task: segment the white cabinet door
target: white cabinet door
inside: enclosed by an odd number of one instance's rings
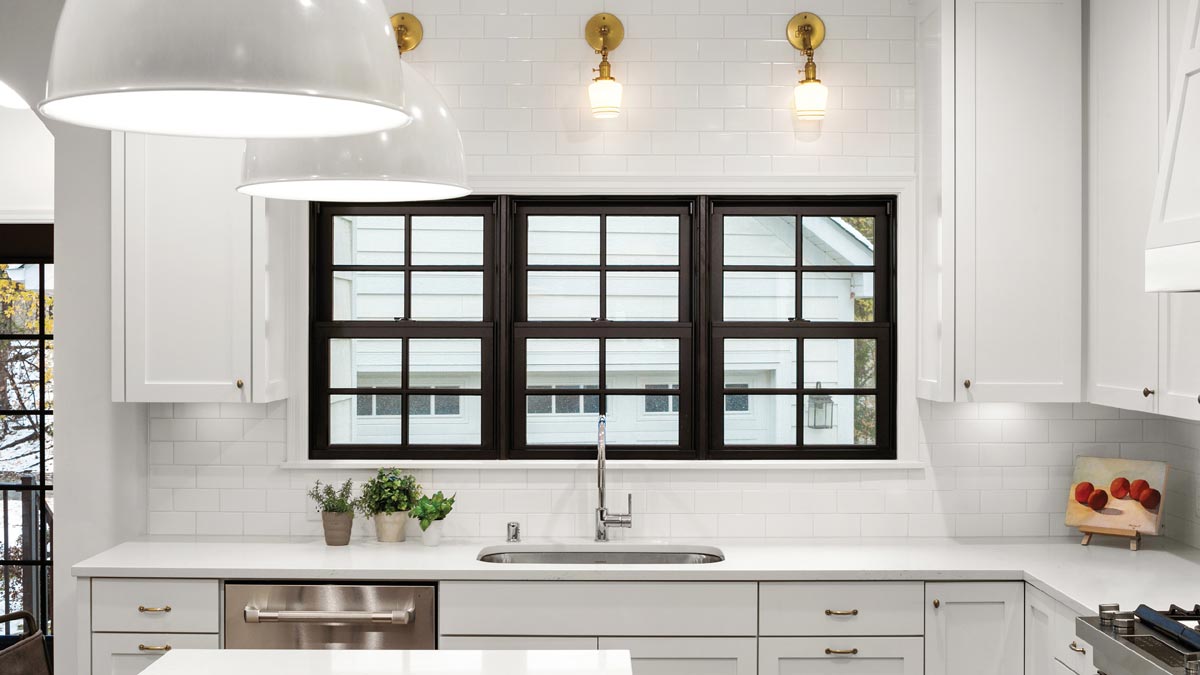
[[[922,640],[918,637],[897,638],[885,637],[829,637],[825,638],[763,638],[759,640],[760,675],[920,675],[924,672],[922,656]]]
[[[1153,392],[1158,389],[1159,332],[1159,297],[1145,291],[1145,241],[1154,195],[1162,128],[1166,112],[1167,0],[1108,0],[1091,4],[1089,12],[1088,217],[1088,402],[1151,413],[1156,408]],[[1110,49],[1117,42],[1124,46],[1119,50]]]
[[[1044,593],[1026,584],[1025,593],[1024,637],[1025,641],[1025,675],[1053,675],[1055,671],[1055,650],[1054,639],[1057,633],[1058,611],[1058,603]]]
[[[198,635],[192,634],[120,633],[92,633],[92,675],[135,675],[141,672],[170,649],[219,649],[219,637],[215,634]]]
[[[240,179],[243,141],[126,134],[114,134],[114,156],[114,197],[120,180],[120,205],[114,198],[114,230],[123,245],[123,296],[114,292],[114,304],[123,302],[124,390],[121,400],[141,402],[249,402],[252,359],[251,330],[251,198],[235,191]]]
[[[1085,675],[1074,670],[1065,665],[1061,661],[1054,661],[1050,672],[1054,675]]]
[[[445,650],[597,650],[598,639],[594,637],[552,637],[530,636],[441,636],[437,648]]]
[[[599,650],[630,650],[634,675],[757,675],[757,641],[753,638],[610,638],[604,637],[599,639]]]
[[[956,362],[958,399],[978,401],[1079,401],[1082,395],[1082,248],[1083,244],[1082,23],[1081,0],[962,0],[956,4],[955,163]]]
[[[926,585],[925,655],[926,675],[1010,675],[1023,672],[1024,655],[1023,624],[1024,584],[1020,582],[985,582],[981,583],[930,583]]]

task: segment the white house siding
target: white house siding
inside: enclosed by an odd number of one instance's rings
[[[526,354],[528,387],[582,390],[556,396],[548,411],[521,401],[517,407],[526,417],[526,443],[594,444],[596,414],[585,404],[586,389],[598,387],[599,340],[532,340]],[[606,220],[608,265],[678,266],[679,220],[672,216],[609,216]],[[607,271],[607,315],[611,320],[678,321],[678,270],[657,271]],[[600,265],[600,217],[535,215],[528,217],[529,264]],[[600,315],[599,271],[531,271],[527,280],[530,320],[587,320]],[[676,340],[609,340],[607,386],[614,389],[679,388],[679,348]],[[796,257],[796,219],[782,216],[726,217],[723,244],[727,264],[793,265]],[[678,443],[679,398],[657,390],[649,411],[645,396],[610,396],[607,401],[609,442],[668,445]],[[726,320],[787,320],[794,315],[795,272],[726,272],[724,302]],[[417,217],[413,217],[412,264],[482,265],[483,221],[477,217]],[[413,270],[412,319],[480,320],[482,313],[482,272],[424,272]],[[334,274],[335,317],[341,319],[391,320],[404,315],[404,273],[339,271]],[[336,264],[403,264],[405,239],[403,217],[334,217]],[[805,419],[795,396],[750,396],[748,409],[725,412],[727,444],[794,444]],[[725,347],[727,381],[734,386],[795,388],[796,350],[794,341],[738,340]],[[470,389],[480,387],[479,341],[413,341],[411,385]],[[336,341],[330,353],[336,369],[334,386],[399,386],[401,340]],[[806,273],[801,314],[812,321],[854,321],[854,298],[874,294],[870,273]],[[803,219],[802,236],[804,262],[817,265],[871,265],[873,246],[844,221],[822,217]],[[333,442],[398,443],[403,421],[399,415],[359,415],[355,397],[334,397],[329,402]],[[461,397],[458,415],[412,415],[411,443],[472,444],[479,442],[481,411],[478,397]],[[854,386],[854,342],[844,340],[812,342],[806,347],[805,385],[830,388]],[[805,429],[806,443],[853,444],[853,399],[839,396],[834,429]],[[417,353],[416,344],[436,346]]]

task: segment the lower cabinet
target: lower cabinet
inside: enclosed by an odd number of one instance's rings
[[[1092,661],[1092,647],[1075,636],[1075,625],[1076,613],[1066,606],[1035,587],[1027,584],[1025,594],[1026,675],[1060,675],[1064,673],[1075,673],[1079,675],[1092,675],[1095,671]]]
[[[171,649],[219,649],[219,636],[214,634],[122,633],[92,633],[92,675],[135,675],[148,667],[151,663]]]
[[[924,671],[922,638],[917,637],[822,637],[818,638],[760,638],[759,643],[760,675],[922,675]]]
[[[1024,672],[1024,582],[926,583],[925,594],[925,653],[926,675],[1010,675]]]
[[[634,675],[758,675],[757,639],[753,638],[657,638],[653,637],[623,638],[601,637],[599,641],[599,649],[630,650]]]
[[[552,637],[530,636],[444,636],[439,639],[438,648],[445,650],[594,650],[598,648],[598,639],[594,637]]]

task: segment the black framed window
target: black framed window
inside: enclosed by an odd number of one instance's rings
[[[708,279],[711,296],[709,359],[713,395],[709,399],[712,456],[716,458],[761,457],[866,459],[895,457],[893,348],[895,332],[891,202],[887,200],[729,200],[714,200],[710,229],[711,252]]]
[[[497,306],[495,209],[493,201],[467,200],[444,204],[400,206],[320,204],[313,209],[312,324],[310,347],[310,397],[311,458],[497,458],[494,365]]]
[[[311,458],[588,458],[594,455],[597,415],[606,414],[609,455],[615,458],[711,458],[882,459],[895,457],[895,230],[893,197],[815,198],[546,198],[501,196],[412,205],[315,205],[312,217]]]
[[[0,255],[0,507],[0,593],[0,614],[23,609],[35,615],[45,633],[53,633],[51,573],[52,555],[54,439],[53,340],[54,302],[53,227],[48,225],[0,225],[0,240],[4,241],[4,250]],[[0,648],[5,645],[4,637],[22,633],[20,622],[0,626]]]

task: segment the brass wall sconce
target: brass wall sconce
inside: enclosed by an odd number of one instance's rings
[[[585,26],[585,41],[602,57],[599,66],[592,71],[599,74],[588,87],[593,118],[602,119],[616,118],[620,113],[623,86],[611,74],[611,65],[608,60],[608,53],[620,45],[624,37],[624,26],[618,18],[608,13],[601,13],[592,17]]]
[[[823,41],[826,33],[825,26],[819,16],[806,12],[794,16],[787,25],[787,38],[794,48],[803,52],[807,59],[802,72],[804,79],[797,84],[794,90],[795,115],[798,119],[809,121],[824,119],[828,96],[828,89],[817,77],[813,54]]]
[[[397,13],[390,17],[398,49],[401,55],[416,48],[423,39],[423,25],[414,15],[407,13]]]

